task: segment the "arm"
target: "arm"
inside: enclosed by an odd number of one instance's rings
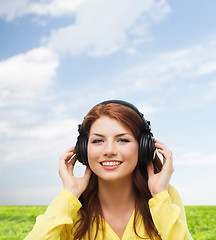
[[[163,240],[191,240],[193,239],[190,234],[187,227],[185,214],[184,207],[181,200],[180,196],[176,190],[171,186],[169,186],[168,189],[158,194],[153,198],[149,200],[149,205],[151,214],[155,225],[162,239]]]
[[[74,176],[73,172],[74,166],[77,160],[75,153],[75,147],[72,147],[65,152],[60,159],[59,174],[62,180],[64,187],[64,189],[54,201],[50,205],[46,211],[44,215],[39,216],[36,221],[36,223],[32,231],[24,240],[47,240],[45,239],[54,240],[64,240],[68,239],[71,234],[71,230],[73,230],[74,223],[79,219],[78,212],[81,206],[81,204],[78,199],[87,186],[91,175],[91,170],[87,167],[83,177],[79,178]]]
[[[81,206],[81,204],[77,198],[70,192],[66,190],[63,190],[56,199],[51,202],[46,211],[45,214],[38,216],[36,220],[36,223],[33,229],[25,239],[26,240],[43,240],[47,239],[52,240],[65,240],[69,238],[69,234],[71,233],[71,229],[76,221],[78,220],[79,216],[77,214]]]
[[[154,173],[154,167],[152,161],[147,165],[148,177],[148,186],[153,198],[149,200],[149,205],[151,214],[155,225],[162,239],[163,240],[187,240],[192,239],[188,231],[186,223],[186,219],[183,205],[180,197],[178,193],[174,188],[169,185],[170,179],[174,170],[173,165],[173,161],[172,152],[168,149],[166,145],[161,142],[157,140],[155,144],[158,151],[163,157],[163,163],[162,170],[158,173]]]

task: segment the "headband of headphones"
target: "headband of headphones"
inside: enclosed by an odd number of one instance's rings
[[[131,109],[137,113],[143,121],[144,123],[144,131],[151,134],[153,137],[153,134],[151,132],[151,126],[150,121],[148,121],[145,119],[143,114],[132,104],[128,102],[121,100],[108,100],[101,102],[94,106],[93,108],[99,105],[106,105],[112,103],[113,103],[125,106]],[[83,131],[82,124],[79,124],[78,126],[78,130],[79,134],[84,134]]]
[[[151,132],[151,128],[150,121],[148,121],[145,119],[143,114],[132,104],[128,102],[121,100],[108,100],[104,101],[96,105],[96,106],[101,105],[106,105],[112,103],[118,104],[128,107],[136,112],[140,117],[143,121],[145,126],[145,131],[147,132]]]

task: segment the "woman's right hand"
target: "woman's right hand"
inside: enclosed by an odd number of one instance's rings
[[[91,170],[87,167],[85,171],[85,173],[83,177],[75,177],[73,173],[74,166],[76,161],[77,161],[77,158],[75,154],[75,147],[72,147],[65,152],[60,159],[60,161],[59,174],[61,178],[65,189],[71,192],[78,198],[79,198],[82,193],[83,193],[87,186],[88,185],[91,174]],[[71,160],[71,161],[68,160],[72,159]]]

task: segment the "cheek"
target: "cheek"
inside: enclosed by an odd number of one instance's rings
[[[93,160],[97,159],[98,155],[98,151],[97,148],[91,146],[93,145],[89,144],[88,145],[87,149],[88,157],[88,161],[91,162]]]
[[[98,150],[94,149],[96,148],[88,145],[87,149],[88,153],[87,151],[88,155],[88,161],[89,167],[97,176],[97,173],[98,165],[97,165],[99,157]]]
[[[134,161],[134,164],[136,164],[138,160],[138,144],[134,144],[136,145],[131,145],[127,150],[125,153],[130,159]]]

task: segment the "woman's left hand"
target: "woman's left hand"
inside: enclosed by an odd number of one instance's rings
[[[159,173],[155,174],[154,171],[154,167],[152,162],[149,162],[147,166],[148,176],[148,186],[151,193],[153,197],[159,193],[163,191],[167,190],[173,171],[174,173],[173,161],[172,152],[168,149],[166,145],[156,140],[155,146],[160,154],[162,154],[163,158],[163,165],[162,169]]]

